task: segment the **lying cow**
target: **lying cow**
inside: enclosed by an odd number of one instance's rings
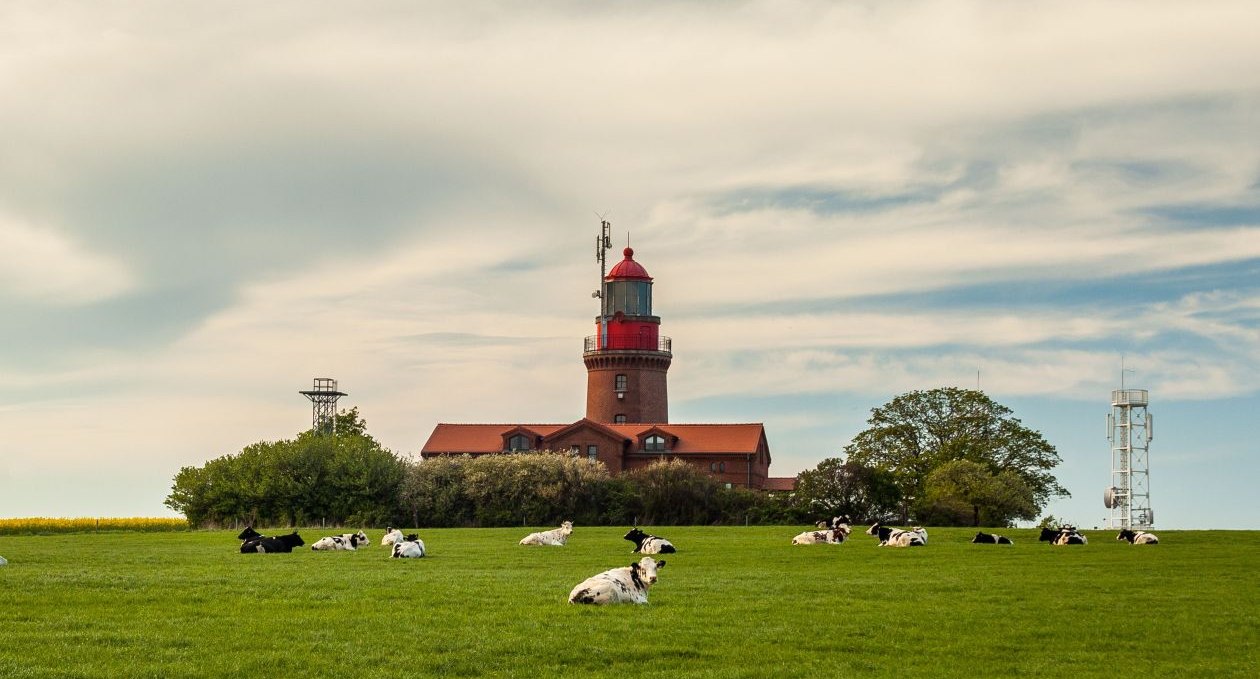
[[[848,515],[843,515],[824,520],[816,521],[816,528],[821,530],[834,529],[842,525],[847,528],[851,521]]]
[[[389,546],[401,541],[404,539],[402,532],[395,528],[387,527],[386,534],[382,537],[380,545],[385,546]]]
[[[665,553],[674,553],[678,550],[668,540],[655,536],[647,534],[636,527],[630,530],[623,538],[636,544],[636,546],[632,553],[652,554]]]
[[[356,551],[361,542],[356,534],[344,534],[346,535],[324,537],[312,544],[311,549],[315,551]]]
[[[541,532],[537,532],[529,534],[518,543],[521,545],[531,545],[564,546],[573,530],[573,525],[571,521],[564,521],[559,528]]]
[[[265,537],[246,541],[241,547],[241,553],[291,553],[294,548],[306,544],[296,531],[290,534],[274,537]]]
[[[244,541],[254,540],[263,538],[265,536],[253,529],[252,526],[246,526],[242,532],[238,535],[238,539]]]
[[[7,561],[4,557],[0,557],[0,566],[2,566],[7,565]]]
[[[978,532],[971,542],[974,544],[1001,544],[1012,545],[1013,541],[1006,537],[998,535],[981,532]]]
[[[418,535],[413,533],[394,543],[392,549],[391,558],[423,558],[426,554],[425,545],[418,537]]]
[[[353,540],[355,544],[356,548],[360,546],[366,545],[370,542],[368,536],[361,530],[356,533],[344,533],[339,536],[347,540]]]
[[[1066,526],[1056,530],[1048,528],[1043,528],[1038,539],[1040,541],[1048,542],[1052,545],[1084,545],[1088,544],[1087,538],[1079,533],[1074,527]]]
[[[803,532],[794,537],[791,542],[792,545],[827,544],[839,544],[844,542],[847,538],[850,532],[847,526],[842,526],[836,528],[821,530]]]
[[[658,572],[667,563],[663,560],[655,561],[650,557],[643,557],[639,562],[631,563],[629,567],[614,568],[589,578],[574,587],[569,596],[569,603],[594,604],[629,603],[646,604],[648,589],[657,582]]]
[[[909,530],[899,529],[881,525],[877,521],[865,533],[877,537],[880,546],[904,547],[923,546],[927,545],[927,534],[925,528],[919,527]]]
[[[1121,530],[1117,536],[1116,540],[1126,540],[1134,545],[1147,544],[1158,544],[1159,540],[1153,533],[1138,531],[1134,531],[1126,528]]]

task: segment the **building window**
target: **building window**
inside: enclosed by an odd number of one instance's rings
[[[644,444],[644,449],[647,451],[661,452],[665,451],[665,439],[658,435],[653,435],[646,438]]]
[[[716,472],[717,470],[717,463],[710,463],[710,471],[712,472]]]
[[[588,461],[593,463],[597,461],[598,451],[598,445],[587,445],[587,453]]]
[[[724,462],[720,462],[718,471],[724,473],[725,471],[725,464]]]
[[[615,385],[614,390],[617,392],[627,392],[627,375],[623,374],[617,374],[615,377]]]
[[[510,437],[508,441],[508,451],[527,451],[533,448],[532,447],[528,436],[518,434]]]
[[[616,414],[614,417],[614,422],[619,424],[626,423],[626,414]]]

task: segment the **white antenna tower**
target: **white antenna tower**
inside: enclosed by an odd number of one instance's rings
[[[1146,389],[1125,389],[1123,360],[1122,356],[1121,389],[1112,391],[1111,410],[1108,415],[1108,439],[1111,444],[1111,484],[1104,492],[1104,506],[1111,511],[1107,521],[1109,528],[1151,528],[1155,522],[1149,492],[1149,444],[1153,437],[1153,417],[1147,410],[1149,395]]]

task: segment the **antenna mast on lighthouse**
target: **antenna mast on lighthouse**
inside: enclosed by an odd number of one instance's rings
[[[606,253],[611,247],[610,231],[611,223],[601,218],[601,234],[597,236],[595,246],[596,258],[600,265],[600,274],[599,285],[596,291],[591,296],[601,300],[599,317],[600,321],[600,348],[606,347],[607,333],[607,314],[606,301],[604,297],[604,286],[607,273],[606,258]]]

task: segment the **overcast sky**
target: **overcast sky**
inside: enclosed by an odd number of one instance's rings
[[[615,256],[628,238],[656,283],[654,306],[674,347],[669,410],[673,422],[765,422],[776,476],[791,476],[841,452],[875,407],[908,390],[977,385],[1056,446],[1064,461],[1057,474],[1073,495],[1048,510],[1083,526],[1101,525],[1111,464],[1104,420],[1124,362],[1126,386],[1150,389],[1156,426],[1150,454],[1152,502],[1160,528],[1260,528],[1251,486],[1260,471],[1260,75],[1260,9],[1253,0],[1209,2],[796,2],[96,3],[4,2],[0,13],[0,516],[161,516],[174,473],[258,441],[290,437],[310,425],[310,405],[297,392],[318,376],[336,377],[379,440],[398,454],[417,454],[436,422],[573,422],[585,413],[582,337],[593,332],[598,268],[592,249],[601,213],[613,223]]]

